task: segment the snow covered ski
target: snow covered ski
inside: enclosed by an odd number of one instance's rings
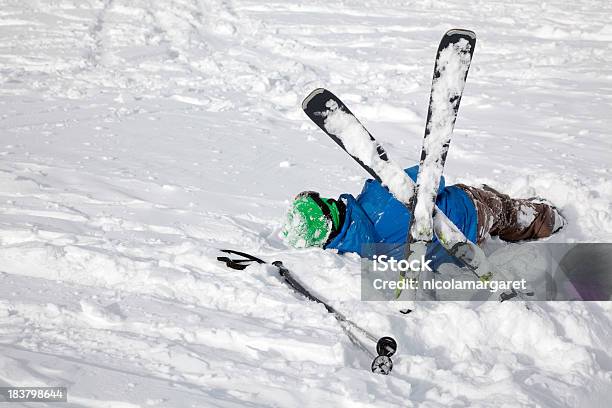
[[[434,219],[440,212],[436,210],[435,202],[449,147],[453,130],[476,42],[476,34],[468,30],[452,29],[445,33],[439,44],[435,61],[424,139],[420,158],[419,169],[415,190],[410,207],[412,216],[409,221],[405,259],[418,259],[425,254],[434,237]],[[459,248],[455,246],[451,249],[455,251]],[[395,295],[399,297],[401,290]]]
[[[465,84],[476,42],[476,35],[473,31],[453,29],[445,33],[439,45],[435,62],[425,133],[421,154],[415,195],[414,200],[412,224],[409,232],[409,242],[421,241],[430,243],[433,236],[433,216],[438,188],[443,171],[462,94]]]
[[[404,171],[401,167],[390,159],[384,149],[338,97],[328,90],[322,88],[318,88],[305,98],[302,104],[302,108],[309,118],[318,126],[335,142],[367,171],[373,178],[384,184],[397,199],[409,208],[414,196],[415,183]],[[434,206],[433,230],[443,246],[475,274],[479,277],[487,272],[486,258],[481,248],[469,240],[465,236],[448,218],[442,211],[437,211]]]
[[[334,316],[351,342],[372,359],[371,370],[374,373],[388,375],[391,371],[393,367],[393,363],[390,357],[397,351],[397,343],[391,336],[385,336],[379,338],[349,319],[343,314],[327,303],[314,295],[300,283],[284,265],[281,261],[275,261],[270,264],[276,267],[283,282],[307,299],[323,305],[327,311]],[[218,261],[223,262],[230,268],[238,270],[242,270],[252,263],[265,264],[268,263],[259,258],[243,252],[232,250],[224,249],[220,251],[230,255],[237,255],[242,258],[233,259],[226,256],[217,257]],[[359,333],[376,344],[376,348],[377,354],[374,354],[359,338],[355,333]]]

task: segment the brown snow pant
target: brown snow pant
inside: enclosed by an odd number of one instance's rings
[[[464,190],[475,204],[478,222],[478,243],[483,242],[487,235],[496,236],[505,241],[516,241],[543,238],[551,235],[554,224],[555,215],[551,206],[545,203],[523,199],[514,199],[507,195],[503,194],[488,186],[484,185],[480,188],[459,184],[457,186]]]

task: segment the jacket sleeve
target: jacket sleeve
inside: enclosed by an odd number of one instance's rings
[[[337,249],[339,253],[352,252],[358,253],[361,257],[367,257],[369,254],[369,244],[379,243],[381,239],[372,221],[361,206],[353,196],[349,194],[343,194],[339,198],[344,201],[346,205],[346,209],[345,218],[341,230],[337,236],[325,246],[325,249]]]
[[[412,180],[416,182],[419,169],[419,165],[415,165],[404,170],[409,176]],[[441,178],[438,190],[438,194],[441,194],[445,187],[445,180],[444,176],[441,176]]]

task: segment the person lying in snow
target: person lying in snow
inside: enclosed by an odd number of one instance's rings
[[[322,198],[317,192],[307,191],[299,194],[290,207],[281,234],[286,243],[296,248],[319,247],[326,249],[336,249],[339,253],[354,252],[365,258],[372,254],[364,253],[364,244],[402,244],[406,242],[409,216],[409,210],[399,201],[378,181],[369,178],[365,183],[362,191],[356,198],[349,194],[342,194],[338,199]],[[487,186],[477,188],[461,184],[446,186],[442,176],[436,202],[438,207],[463,233],[471,241],[480,244],[489,236],[496,236],[505,241],[531,240],[548,237],[562,228],[567,223],[555,206],[542,199],[514,199]],[[416,181],[418,165],[404,170],[412,179]]]

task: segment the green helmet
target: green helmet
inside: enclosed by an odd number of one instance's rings
[[[307,191],[298,195],[293,202],[287,214],[285,223],[282,229],[281,234],[287,244],[296,248],[302,248],[315,246],[322,247],[325,245],[333,231],[339,228],[340,220],[339,212],[336,201],[332,199],[321,198],[317,192]]]

